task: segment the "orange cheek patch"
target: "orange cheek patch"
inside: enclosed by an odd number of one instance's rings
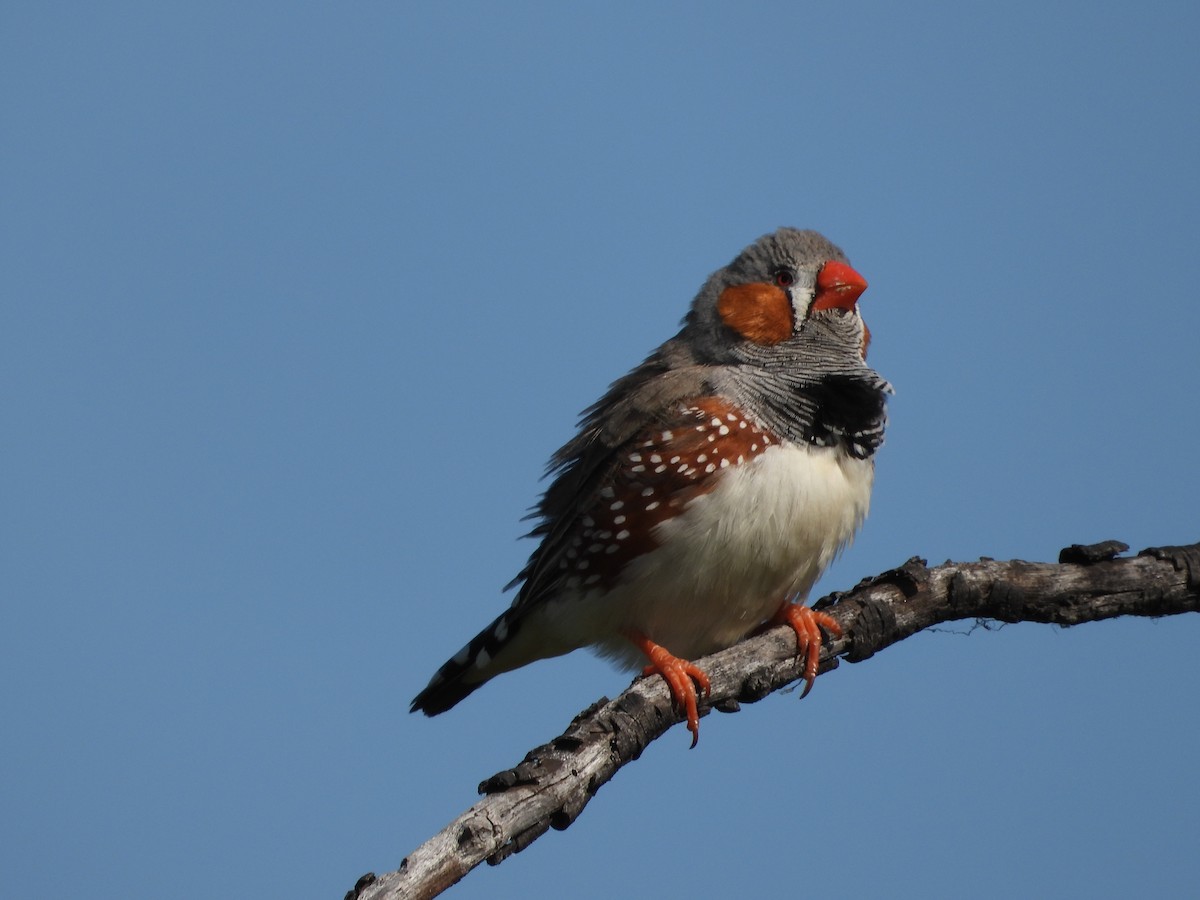
[[[793,331],[793,312],[791,302],[785,290],[773,285],[759,282],[732,286],[725,289],[718,299],[717,310],[723,322],[744,338],[755,343],[766,345],[776,344],[790,337]]]

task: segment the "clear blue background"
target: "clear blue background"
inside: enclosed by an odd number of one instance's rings
[[[1194,2],[729,4],[13,3],[0,12],[3,136],[0,140],[0,401],[3,417],[0,529],[0,892],[11,897],[71,892],[95,898],[340,897],[364,870],[385,871],[475,800],[474,785],[559,731],[579,709],[628,680],[582,652],[504,677],[439,720],[408,715],[407,703],[438,665],[509,602],[500,592],[532,547],[518,538],[547,456],[571,434],[576,413],[673,330],[703,279],[757,236],[782,224],[820,228],[872,283],[862,305],[875,336],[871,360],[898,387],[867,528],[817,590],[839,589],[910,557],[1052,559],[1068,543],[1117,538],[1139,547],[1198,540],[1200,200],[1200,9]],[[697,750],[676,730],[603,789],[578,823],[497,868],[473,871],[452,896],[795,896],[1184,896],[1200,884],[1199,616],[925,635],[822,679],[803,704],[791,693],[703,723]]]

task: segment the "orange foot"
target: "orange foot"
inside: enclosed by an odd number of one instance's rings
[[[643,675],[660,674],[666,682],[676,705],[685,711],[688,729],[693,735],[691,747],[695,747],[698,741],[699,720],[696,689],[692,682],[699,686],[707,697],[710,693],[710,681],[703,671],[688,661],[676,657],[663,647],[655,643],[637,631],[629,630],[623,634],[649,658],[650,664],[643,671]]]
[[[821,630],[822,626],[834,635],[840,637],[843,632],[836,620],[826,613],[816,611],[805,605],[790,603],[785,603],[772,619],[772,624],[787,624],[795,631],[798,641],[798,655],[805,658],[805,665],[802,677],[805,682],[805,687],[801,695],[801,700],[808,694],[812,687],[817,674],[822,637]]]

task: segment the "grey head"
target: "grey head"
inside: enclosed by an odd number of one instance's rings
[[[690,348],[697,362],[710,367],[708,380],[714,392],[732,400],[777,434],[799,443],[841,446],[856,457],[869,457],[881,443],[885,421],[885,397],[892,389],[864,360],[870,336],[856,302],[867,286],[839,248],[815,231],[782,228],[747,247],[729,265],[713,273],[697,295],[678,338]]]
[[[578,434],[552,458],[551,469],[559,470],[597,446],[612,451],[675,404],[707,394],[726,396],[781,436],[797,441],[818,442],[804,421],[794,421],[798,412],[804,420],[815,418],[816,407],[850,401],[852,419],[878,419],[882,436],[883,396],[891,387],[864,362],[869,335],[856,303],[867,283],[850,266],[842,250],[815,231],[782,228],[757,240],[707,279],[692,303],[678,334],[655,350],[641,365],[611,385],[605,396],[585,412]],[[851,422],[840,426],[858,431]]]
[[[802,333],[807,320],[819,273],[828,261],[849,264],[844,252],[816,231],[784,227],[762,237],[746,248],[731,262],[711,275],[695,297],[679,337],[687,342],[699,360],[710,365],[736,364],[753,360],[761,361],[765,355],[754,352],[754,346],[774,346]],[[730,308],[728,292],[752,285],[778,288],[775,294],[764,290],[760,296],[747,295],[744,303],[765,307],[756,311],[763,317],[777,316],[777,322],[759,322],[764,327],[757,331],[740,327],[752,310],[743,309],[741,319]]]

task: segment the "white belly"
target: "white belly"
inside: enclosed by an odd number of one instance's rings
[[[633,560],[619,583],[607,592],[593,591],[565,596],[546,605],[543,623],[567,645],[597,644],[600,653],[632,667],[645,664],[641,654],[619,635],[623,629],[636,629],[680,658],[693,659],[734,644],[775,613],[786,598],[804,599],[819,576],[854,535],[867,513],[873,477],[873,462],[851,458],[832,448],[785,445],[775,446],[749,462],[727,471],[716,489],[691,501],[681,514],[658,525],[659,548]]]

